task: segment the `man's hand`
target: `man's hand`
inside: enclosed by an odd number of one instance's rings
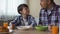
[[[48,25],[48,30],[51,31],[52,29],[52,25]]]

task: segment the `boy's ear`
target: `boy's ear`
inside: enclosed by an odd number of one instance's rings
[[[19,12],[22,13],[22,11]]]

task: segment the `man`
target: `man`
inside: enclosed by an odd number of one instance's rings
[[[40,0],[40,4],[42,8],[41,9],[39,16],[39,24],[45,26],[51,25],[55,25],[60,23],[60,6],[55,4],[54,1],[55,0]]]

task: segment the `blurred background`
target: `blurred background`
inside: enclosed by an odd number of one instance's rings
[[[19,15],[17,11],[17,9],[18,5],[22,4],[25,3],[23,4],[28,4],[28,5],[30,9],[30,14],[36,18],[36,19],[38,23],[39,13],[41,8],[40,4],[40,0],[0,0],[0,23],[6,22],[5,21],[9,22],[13,20],[15,19],[13,18],[15,18]],[[55,0],[55,3],[59,5],[60,5],[60,0]],[[2,25],[3,24],[1,24],[1,25]]]

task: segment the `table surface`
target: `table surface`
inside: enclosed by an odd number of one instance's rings
[[[51,34],[51,32],[46,31],[42,31],[30,30],[26,30],[28,31],[24,30],[15,30],[13,34]]]
[[[51,34],[51,32],[46,31],[42,31],[30,30],[15,30],[11,33],[1,33],[0,31],[0,34]]]

